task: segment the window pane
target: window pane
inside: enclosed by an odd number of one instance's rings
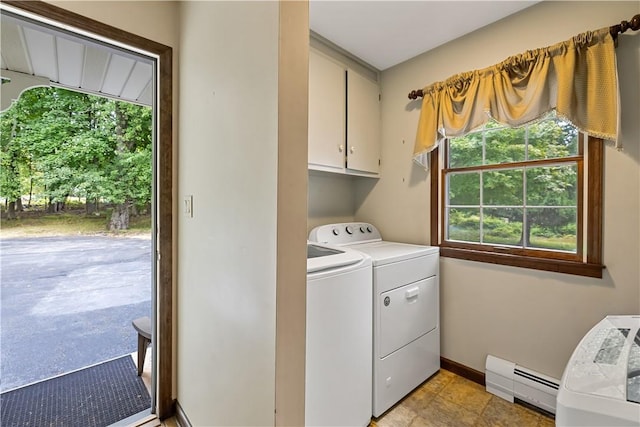
[[[478,243],[480,242],[480,208],[451,208],[447,210],[448,222],[446,240],[453,240]]]
[[[482,165],[482,133],[472,133],[461,137],[449,139],[449,168],[464,167]]]
[[[487,246],[487,251],[492,251],[491,246],[502,246],[506,254],[522,256],[521,248],[545,251],[544,257],[548,256],[547,251],[564,251],[562,258],[567,259],[566,252],[579,253],[577,242],[583,240],[582,231],[577,229],[579,215],[583,206],[578,206],[578,194],[584,182],[578,182],[579,158],[583,158],[576,129],[569,123],[552,113],[543,120],[517,128],[511,128],[492,120],[477,131],[462,137],[447,140],[448,164],[445,169],[462,168],[445,174],[445,214],[443,220],[445,239],[451,242],[453,247],[466,247],[461,243],[475,243]],[[551,160],[541,164],[538,160]]]
[[[465,206],[478,206],[480,203],[480,172],[474,172],[472,173],[453,173],[448,175],[448,182],[449,198],[448,205]]]
[[[577,206],[577,165],[573,163],[561,166],[545,167],[526,168],[527,206]]]
[[[527,217],[527,225],[526,229],[528,233],[526,240],[526,246],[532,248],[558,250],[576,252],[577,248],[577,208],[549,208],[543,208],[527,209],[526,213]]]
[[[498,164],[525,161],[525,136],[526,132],[525,128],[503,128],[496,130],[488,130],[485,134],[485,147],[486,157],[485,164]]]
[[[565,157],[578,154],[578,133],[577,129],[567,122],[561,119],[555,117],[548,120],[538,122],[529,126],[528,145],[528,159],[533,160]]]
[[[523,202],[523,169],[511,169],[505,170],[488,171],[483,173],[483,206],[522,206]]]
[[[494,208],[483,210],[483,243],[504,245],[521,246],[523,209],[521,208]]]

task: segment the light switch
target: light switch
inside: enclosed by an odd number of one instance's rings
[[[187,216],[188,217],[193,217],[193,195],[189,195],[184,197],[184,212]]]

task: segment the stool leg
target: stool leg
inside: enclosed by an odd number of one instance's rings
[[[147,348],[150,341],[145,337],[138,333],[138,355],[137,353],[138,361],[137,372],[138,376],[141,376],[143,370],[144,362],[145,361]]]

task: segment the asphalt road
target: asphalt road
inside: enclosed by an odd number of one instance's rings
[[[101,237],[51,237],[45,238],[0,239],[0,391],[4,391],[137,351],[137,336],[131,325],[132,319],[151,314],[151,243],[150,239]]]

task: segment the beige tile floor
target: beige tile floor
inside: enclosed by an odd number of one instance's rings
[[[554,427],[554,419],[520,405],[508,402],[487,392],[484,387],[448,371],[442,369],[379,418],[372,420],[370,427]],[[162,427],[179,427],[175,417],[162,421]],[[145,364],[145,372],[150,364],[148,360]]]
[[[508,402],[487,392],[483,386],[442,369],[409,395],[379,418],[372,420],[371,427],[490,427],[554,427],[553,419],[520,405]]]

